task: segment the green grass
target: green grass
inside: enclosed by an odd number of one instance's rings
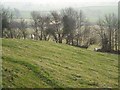
[[[8,39],[2,39],[2,63],[3,71],[2,69],[3,83],[3,87],[20,88],[20,87],[27,88],[56,88],[54,87],[63,88],[67,88],[65,87],[74,88],[84,88],[82,87],[89,88],[94,88],[98,87],[103,88],[111,87],[116,88],[118,85],[118,56],[113,54],[102,53],[96,52],[90,50],[82,49],[64,44],[58,44],[53,42],[43,41],[26,40]]]

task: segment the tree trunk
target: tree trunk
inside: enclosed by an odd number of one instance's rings
[[[58,40],[56,36],[54,34],[54,38],[56,42],[57,44],[58,42]]]
[[[24,39],[26,39],[26,35],[24,31],[23,30],[23,35]]]
[[[58,34],[59,42],[60,43],[62,43],[62,38],[60,34]]]
[[[66,44],[70,44],[69,37],[67,36],[66,40]]]
[[[43,36],[43,31],[41,29],[41,33],[40,40],[42,40]]]
[[[66,44],[68,44],[68,39],[66,37]]]
[[[117,45],[118,39],[117,32],[115,32],[115,51],[119,50],[118,49],[118,43]]]
[[[110,32],[109,30],[109,48],[108,48],[110,52],[112,48],[111,49],[112,44],[111,39],[112,41],[111,37],[112,39],[111,35],[112,37],[111,33],[112,35],[111,30],[109,27]]]
[[[0,35],[2,39],[3,37],[3,30],[0,30],[1,35]]]
[[[77,47],[79,44],[79,39],[77,37]]]
[[[10,31],[10,38],[13,38],[13,34],[11,28]]]
[[[74,45],[74,42],[72,38],[72,45]]]
[[[37,41],[39,37],[38,33],[38,30],[36,26],[35,37],[35,38]]]
[[[44,36],[44,40],[46,41],[47,40],[47,36],[45,34]]]

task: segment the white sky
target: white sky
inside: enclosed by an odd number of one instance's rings
[[[58,3],[71,2],[84,2],[82,3],[87,2],[98,2],[96,3],[103,2],[116,2],[120,1],[120,0],[2,0],[2,2],[26,2],[39,3],[48,3],[49,2],[54,3]]]

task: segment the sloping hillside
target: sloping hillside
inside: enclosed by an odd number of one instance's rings
[[[60,87],[64,87],[79,88],[86,87],[84,88],[97,87],[103,88],[108,87],[117,87],[118,85],[118,64],[117,55],[110,54],[104,53],[100,53],[79,48],[63,44],[57,44],[53,42],[43,41],[26,40],[8,39],[2,39],[2,50],[2,56],[3,64],[2,62],[3,68],[3,87],[10,87],[14,88],[18,87],[35,88],[41,88]]]

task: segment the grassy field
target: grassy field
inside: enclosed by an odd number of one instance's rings
[[[53,87],[64,88],[68,87],[71,88],[93,88],[91,87],[97,88],[95,87],[105,88],[109,87],[116,88],[118,85],[118,56],[113,54],[102,53],[96,52],[90,50],[82,49],[64,44],[57,44],[53,42],[43,41],[26,40],[8,39],[2,39],[2,62],[3,72],[2,70],[3,76],[3,87],[20,88],[20,87],[33,88],[49,88]]]

